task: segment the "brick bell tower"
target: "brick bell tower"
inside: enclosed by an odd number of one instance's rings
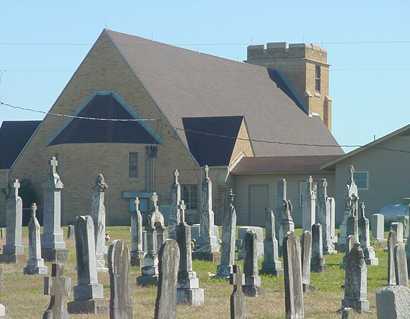
[[[289,44],[285,42],[278,42],[276,43],[268,43],[266,45],[256,45],[248,46],[247,51],[247,63],[259,65],[275,69],[281,73],[291,85],[300,98],[305,102],[309,115],[318,115],[323,121],[330,131],[332,127],[332,101],[329,95],[329,65],[327,62],[327,51],[316,45],[310,44]]]

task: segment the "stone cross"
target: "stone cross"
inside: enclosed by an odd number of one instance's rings
[[[58,162],[55,156],[52,156],[50,160],[50,164],[51,170],[53,174],[57,173],[57,170]]]
[[[201,189],[201,200],[200,223],[200,236],[198,240],[198,249],[194,254],[194,258],[208,260],[212,261],[216,263],[219,262],[220,256],[220,245],[217,238],[216,233],[216,227],[214,223],[214,219],[212,190],[212,182],[209,176],[209,167],[205,164],[204,171],[204,178],[202,182]]]
[[[321,225],[322,224],[318,223],[312,226],[312,250],[311,267],[311,271],[314,272],[323,272],[324,270],[325,262],[324,258],[323,253],[322,234]]]
[[[154,225],[156,231],[157,239],[157,247],[161,247],[162,245],[165,241],[167,237],[165,223],[164,218],[162,214],[159,209],[158,201],[158,197],[157,193],[154,192],[151,197],[151,199],[153,206],[153,210],[148,218],[152,218],[152,225]]]
[[[7,225],[6,236],[6,244],[3,248],[3,253],[0,257],[2,262],[11,262],[16,263],[24,254],[24,248],[22,242],[22,217],[23,205],[21,197],[19,195],[19,190],[20,184],[17,178],[13,184],[14,190],[14,196],[8,197],[6,204],[6,221]]]
[[[376,256],[374,248],[370,244],[370,224],[368,219],[365,214],[365,205],[363,201],[360,205],[359,214],[358,224],[359,230],[359,240],[364,253],[365,259],[367,265],[378,265],[378,259]]]
[[[247,319],[246,313],[245,306],[245,298],[243,292],[242,293],[243,276],[239,266],[237,265],[233,265],[233,272],[230,278],[230,282],[233,286],[233,290],[230,299],[230,319]]]
[[[178,275],[177,294],[177,304],[187,304],[197,306],[204,304],[204,290],[199,287],[199,279],[193,270],[192,265],[192,256],[191,233],[191,227],[185,221],[185,204],[183,200],[179,204],[181,215],[180,223],[176,227],[176,236],[180,254],[180,258]]]
[[[158,206],[158,196],[156,192],[154,192],[151,197],[151,199],[153,206],[154,211],[157,211],[159,209]]]
[[[40,229],[40,225],[36,217],[37,206],[34,202],[31,207],[31,218],[28,225],[29,241],[29,258],[26,266],[24,269],[24,274],[47,274],[48,270],[47,266],[44,264],[44,260],[41,256],[41,250]]]
[[[220,263],[217,268],[217,277],[229,278],[232,271],[232,267],[235,262],[235,252],[236,230],[236,212],[235,208],[233,204],[234,195],[231,188],[228,198],[230,202],[228,215],[226,213],[223,225],[222,238],[222,249],[221,259]]]
[[[249,297],[255,297],[259,295],[260,291],[261,283],[261,279],[259,275],[258,268],[257,240],[257,236],[254,231],[250,230],[245,235],[244,243],[245,249],[244,269],[245,281],[244,285],[242,287],[244,294]]]
[[[161,248],[159,254],[159,277],[156,301],[155,306],[154,319],[176,319],[177,285],[180,254],[177,242],[174,240],[168,239]]]
[[[311,268],[312,246],[312,233],[309,231],[304,231],[301,237],[301,251],[302,273],[302,277],[303,291],[305,292],[309,291],[310,287],[310,276]]]
[[[171,204],[170,211],[167,222],[168,226],[168,228],[169,238],[176,239],[175,228],[178,223],[179,223],[180,217],[180,213],[178,207],[179,204],[181,200],[181,186],[179,182],[179,171],[176,169],[174,172],[174,182],[171,188]]]
[[[131,297],[128,279],[129,275],[129,253],[128,248],[125,242],[120,240],[115,240],[110,246],[108,252],[108,263],[110,279],[110,319],[133,319],[133,310]]]
[[[71,290],[71,278],[63,276],[64,266],[60,264],[53,263],[52,266],[51,277],[44,277],[44,295],[50,295],[50,302],[46,310],[43,315],[42,319],[68,319],[69,317],[67,310],[67,300],[70,294]]]
[[[143,248],[142,244],[143,240],[143,227],[142,223],[143,219],[140,209],[140,201],[138,197],[136,197],[135,202],[135,210],[131,214],[131,249],[130,253],[131,259],[131,266],[140,266],[142,262],[144,251],[143,253]]]
[[[107,272],[108,270],[105,264],[105,257],[107,253],[107,248],[105,242],[106,217],[105,198],[105,191],[109,188],[102,173],[97,175],[97,176],[93,190],[91,205],[91,214],[94,223],[95,237],[96,258],[97,268],[97,272]]]
[[[98,282],[96,259],[94,224],[93,220],[91,216],[77,216],[76,220],[75,229],[76,254],[77,258],[77,284],[74,288],[74,300],[68,304],[68,313],[100,314],[106,312],[107,308],[104,302],[103,285]]]
[[[300,244],[294,233],[295,232],[288,232],[285,237],[283,243],[284,278],[285,288],[285,304],[286,318],[295,319],[304,318],[304,304],[303,295],[302,272]]]
[[[262,268],[262,272],[276,276],[283,272],[282,263],[279,259],[278,242],[276,238],[275,227],[275,213],[271,210],[267,210],[265,216],[265,228],[264,251],[264,258]]]
[[[398,243],[397,238],[397,234],[394,230],[390,230],[388,237],[388,285],[396,285],[396,274],[395,257],[394,252],[395,248]]]
[[[394,248],[394,260],[395,266],[396,284],[398,285],[407,287],[409,282],[408,279],[408,268],[404,243],[397,243],[395,247]]]
[[[345,274],[344,294],[344,298],[342,301],[342,307],[350,307],[360,313],[369,311],[369,303],[367,297],[367,268],[363,251],[359,243],[356,242],[346,257]]]
[[[370,216],[370,226],[372,235],[374,240],[381,242],[384,241],[384,215],[380,214],[374,214]]]
[[[316,185],[314,184],[312,176],[309,176],[308,180],[303,183],[302,190],[301,195],[302,193],[302,228],[305,230],[310,231],[312,226],[315,222],[316,218]]]

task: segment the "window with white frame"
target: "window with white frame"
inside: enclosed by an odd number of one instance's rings
[[[368,171],[355,171],[354,174],[354,180],[358,188],[359,189],[363,190],[367,190],[369,187],[369,175]]]
[[[181,196],[185,203],[187,209],[197,209],[198,207],[198,185],[196,184],[183,184],[181,188],[182,188],[182,192]]]

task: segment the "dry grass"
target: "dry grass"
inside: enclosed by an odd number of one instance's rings
[[[47,308],[49,296],[43,296],[43,278],[39,276],[29,276],[23,275],[22,269],[24,265],[10,265],[4,265],[4,283],[0,299],[6,306],[9,318],[41,318],[43,311]],[[338,313],[343,292],[341,288],[344,278],[344,272],[338,268],[342,255],[326,256],[327,269],[325,273],[319,274],[312,274],[312,285],[317,289],[305,295],[305,318],[327,319],[341,317]],[[207,262],[194,261],[194,269],[200,277],[200,284],[205,290],[205,305],[200,307],[177,306],[177,318],[193,318],[197,319],[222,318],[229,318],[229,296],[231,292],[231,288],[229,284],[223,281],[208,278],[208,273],[215,273],[216,266]],[[284,318],[284,303],[283,276],[276,278],[268,276],[262,276],[263,284],[263,294],[256,298],[246,298],[247,308],[249,318]],[[130,281],[134,306],[134,318],[153,318],[154,305],[156,292],[156,288],[141,288],[136,286],[135,281],[138,274],[137,268],[132,267],[130,275]],[[369,299],[371,306],[371,313],[353,317],[365,319],[376,318],[375,307],[375,290],[387,282],[387,268],[386,253],[378,248],[377,253],[381,263],[380,267],[369,267]],[[70,250],[69,259],[65,266],[65,274],[72,278],[73,285],[76,284],[75,261],[75,252],[73,242],[67,241],[67,245]],[[111,238],[129,240],[129,227],[115,227],[109,229]],[[100,274],[100,280],[104,285],[107,302],[109,298],[109,282],[107,274]],[[79,316],[71,315],[71,318],[108,318],[108,316]],[[28,241],[26,235],[24,241]]]

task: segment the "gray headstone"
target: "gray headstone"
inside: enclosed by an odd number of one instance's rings
[[[245,249],[243,243],[246,235],[248,231],[254,231],[256,234],[257,248],[257,252],[258,258],[263,256],[264,254],[263,240],[264,236],[264,232],[262,227],[252,226],[238,226],[237,229],[239,242],[242,243],[241,247],[238,247],[239,253],[238,259],[243,259],[245,256]]]
[[[333,249],[335,246],[336,243],[337,245],[337,240],[338,240],[336,232],[336,208],[335,199],[332,197],[328,197],[328,202],[330,209],[330,233],[331,241],[333,244]]]
[[[97,272],[107,272],[108,270],[105,264],[105,256],[107,253],[107,248],[105,244],[106,215],[105,202],[105,192],[108,187],[105,181],[103,174],[99,173],[97,177],[93,188],[91,206],[91,214],[94,223],[95,237],[96,258]]]
[[[70,240],[75,240],[75,232],[74,225],[68,225],[67,228],[67,239]]]
[[[410,290],[408,287],[400,286],[390,286],[378,290],[376,294],[377,316],[378,319],[408,319],[410,312]]]
[[[297,319],[304,318],[304,303],[303,298],[302,275],[300,244],[298,240],[293,232],[288,232],[285,237],[283,243],[284,272],[285,294],[285,302],[286,318]]]
[[[199,287],[199,279],[193,270],[192,265],[192,256],[191,233],[191,228],[185,221],[185,203],[181,199],[178,209],[180,213],[180,221],[176,228],[176,236],[180,254],[180,258],[178,275],[177,294],[177,304],[187,304],[197,306],[204,304],[204,290]]]
[[[409,236],[409,231],[410,227],[409,222],[409,216],[399,216],[397,220],[403,224],[403,235],[406,240]]]
[[[242,287],[244,294],[250,297],[254,297],[258,296],[260,292],[261,280],[258,270],[257,240],[256,232],[252,231],[248,231],[245,236],[244,242],[245,252],[244,268],[245,282]]]
[[[116,240],[110,245],[108,252],[108,263],[110,279],[110,319],[133,319],[133,311],[128,279],[129,275],[129,251],[127,246],[124,241]]]
[[[315,222],[316,218],[316,200],[317,192],[316,185],[313,181],[312,175],[306,181],[302,183],[301,199],[302,221],[302,228],[305,230],[310,231],[312,226]]]
[[[359,231],[359,240],[364,253],[365,259],[367,265],[378,265],[379,262],[376,256],[374,248],[370,245],[370,228],[369,219],[365,215],[365,205],[363,201],[360,206],[359,213],[358,223]]]
[[[331,208],[332,203],[332,199],[328,198],[327,189],[327,181],[324,177],[319,184],[317,192],[317,205],[318,217],[317,219],[322,226],[322,234],[323,250],[324,254],[331,254],[335,253],[334,242],[334,238],[332,238],[332,206]]]
[[[372,214],[370,218],[370,226],[373,239],[377,241],[384,241],[384,215],[380,214]]]
[[[351,250],[356,242],[353,236],[354,235],[349,235],[346,240],[345,250],[345,254],[343,257],[342,264],[342,268],[345,269],[346,269],[346,266],[347,258]]]
[[[242,290],[243,276],[239,266],[237,265],[233,265],[233,272],[231,275],[230,282],[233,286],[233,290],[230,299],[230,319],[246,319],[245,297]]]
[[[325,260],[323,255],[323,251],[322,236],[321,224],[317,223],[312,226],[312,250],[311,267],[311,271],[314,272],[323,272],[324,270]]]
[[[48,307],[44,313],[42,319],[68,319],[69,317],[67,310],[67,300],[70,294],[71,290],[71,278],[63,277],[64,267],[62,264],[57,264],[53,263],[52,266],[51,277],[44,277],[44,295],[50,295],[50,302]]]
[[[226,214],[223,226],[222,243],[222,249],[221,259],[220,263],[217,268],[217,277],[229,278],[232,272],[232,267],[235,262],[235,251],[236,229],[236,213],[235,208],[233,204],[234,199],[234,195],[231,188],[229,195],[229,201],[230,201],[228,214]]]
[[[293,206],[290,200],[286,200],[281,204],[283,204],[282,208],[281,225],[279,233],[279,243],[282,247],[284,238],[288,232],[293,232],[295,227],[294,228],[294,224],[292,216],[293,210]]]
[[[0,265],[0,295],[3,291],[3,267],[4,266]],[[2,304],[0,302],[0,318],[6,318],[6,307]]]
[[[369,303],[367,297],[367,268],[363,251],[359,243],[356,242],[346,257],[344,292],[344,298],[342,301],[342,307],[350,307],[360,313],[369,311]]]
[[[409,282],[408,281],[408,268],[404,243],[398,243],[394,248],[394,260],[395,264],[396,284],[398,285],[405,286],[407,287]]]
[[[157,247],[161,247],[164,242],[165,242],[167,238],[167,234],[163,214],[159,211],[158,197],[157,193],[154,192],[151,197],[152,207],[153,205],[153,210],[151,213],[152,224],[154,225],[156,231],[157,241]]]
[[[181,200],[181,186],[179,182],[179,176],[180,174],[177,168],[174,172],[173,177],[174,175],[174,181],[171,187],[171,204],[170,208],[169,213],[165,221],[165,222],[168,226],[168,231],[170,240],[171,239],[176,239],[176,237],[175,228],[179,221],[180,216],[179,215],[178,206]]]
[[[388,285],[396,285],[396,273],[395,258],[394,251],[397,244],[398,244],[397,239],[397,235],[395,231],[391,230],[389,233],[388,238],[388,243],[387,241],[388,247]]]
[[[131,257],[130,261],[132,266],[141,266],[144,253],[143,248],[143,220],[141,212],[139,208],[140,202],[139,198],[137,197],[134,202],[135,206],[133,211],[131,213],[131,246],[130,257]]]
[[[281,256],[281,254],[283,241],[283,234],[281,230],[282,225],[281,225],[283,213],[283,205],[284,201],[287,201],[287,183],[286,179],[283,178],[277,181],[276,190],[276,199],[275,203],[276,207],[275,212],[277,215],[276,214],[275,218],[277,222],[275,226],[276,226],[276,237],[278,238],[279,250]]]
[[[264,258],[262,268],[262,272],[276,276],[283,272],[282,262],[279,259],[278,246],[278,242],[276,238],[275,227],[275,213],[271,210],[267,210],[265,217],[265,230],[264,251]]]
[[[50,172],[45,186],[44,195],[43,221],[42,252],[43,258],[48,261],[57,261],[62,262],[66,260],[68,252],[66,248],[63,236],[63,231],[61,227],[61,193],[64,186],[57,171],[58,162],[54,155],[50,161]]]
[[[36,203],[33,203],[31,209],[31,217],[28,225],[29,245],[29,258],[26,266],[24,269],[24,274],[47,274],[48,270],[47,266],[44,264],[44,260],[41,256],[41,246],[40,229],[40,225],[36,217],[37,206]]]
[[[404,241],[404,231],[403,224],[400,222],[392,222],[391,225],[390,229],[396,232],[397,236],[397,242],[399,243],[403,243]]]
[[[304,293],[308,291],[310,287],[310,274],[311,268],[312,246],[312,235],[310,231],[304,231],[301,237],[301,248],[302,276],[302,281]]]
[[[77,216],[76,220],[75,229],[77,265],[77,284],[74,288],[74,300],[68,304],[68,313],[99,314],[106,312],[107,308],[104,302],[103,285],[98,282],[96,262],[94,226],[93,220],[91,216]]]
[[[176,319],[176,314],[177,288],[177,283],[180,255],[177,241],[169,239],[162,246],[159,253],[159,277],[154,318],[157,319]]]

